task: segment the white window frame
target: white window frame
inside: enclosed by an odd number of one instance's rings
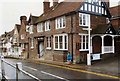
[[[63,17],[59,17],[55,19],[56,27],[56,29],[60,29],[65,28],[66,24],[66,20],[65,16],[61,16]],[[60,26],[60,24],[61,24],[61,25]]]
[[[54,41],[53,39],[54,46],[54,50],[68,50],[68,35],[66,34],[57,34],[59,35],[54,35]],[[62,48],[60,48],[60,44],[59,39],[60,36],[62,36]],[[55,42],[56,44],[55,39],[55,37],[59,38],[58,39],[57,43],[58,47],[59,48],[55,48]],[[65,36],[66,38],[66,49],[65,46]]]
[[[21,37],[21,39],[25,39],[25,34],[22,34]]]
[[[43,23],[38,23],[37,26],[37,32],[43,32]]]
[[[25,49],[25,44],[23,42],[21,45],[22,50],[23,49]]]
[[[90,15],[88,14],[79,13],[79,26],[82,26],[89,27],[89,24],[90,20],[89,22],[90,18]],[[82,24],[80,21],[80,17],[82,20]],[[83,21],[84,23],[84,19],[85,21],[85,25],[84,25]],[[84,18],[85,16],[85,19]]]
[[[82,33],[78,34],[81,36],[80,38],[81,42],[80,40],[81,44],[80,42],[81,45],[79,46],[81,46],[79,50],[80,51],[89,51],[89,46],[86,45],[90,42],[88,42],[88,36],[90,35],[86,34],[80,34]],[[85,39],[82,38],[85,37]],[[84,40],[86,41],[83,41]],[[86,48],[83,48],[84,47]],[[87,49],[87,47],[88,47],[88,48]]]
[[[46,37],[46,49],[51,49],[51,37]],[[48,43],[48,47],[47,45]]]
[[[32,38],[30,38],[31,48],[34,48],[34,39]]]
[[[50,21],[45,21],[45,31],[50,31]]]

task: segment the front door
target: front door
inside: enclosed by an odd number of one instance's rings
[[[39,54],[40,57],[43,56],[44,49],[43,51],[44,47],[44,42],[39,42],[38,49],[38,51],[40,55]]]

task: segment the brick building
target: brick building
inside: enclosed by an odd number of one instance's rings
[[[50,2],[48,2],[44,1],[43,6],[44,13],[40,16],[34,24],[35,34],[32,35],[32,39],[30,44],[29,42],[29,50],[30,48],[32,52],[29,52],[29,58],[36,58],[45,60],[62,61],[66,61],[66,56],[67,52],[71,52],[73,59],[71,59],[75,62],[79,63],[83,62],[86,63],[87,59],[87,55],[89,52],[90,51],[92,55],[95,54],[99,54],[99,55],[107,53],[114,53],[114,30],[113,26],[110,24],[106,24],[106,18],[111,18],[111,16],[109,12],[108,7],[109,2],[103,2],[100,0],[95,2],[90,1],[80,2],[63,2],[59,3],[56,1],[57,2],[53,2],[53,6],[51,8],[50,6]],[[91,31],[91,45],[91,52],[89,49],[89,28]],[[109,38],[110,42],[108,44],[107,41]],[[99,28],[101,29],[102,27],[102,30],[99,30]],[[112,29],[113,29],[112,31],[108,31]],[[98,30],[97,32],[94,30]],[[96,41],[97,39],[98,41],[98,42]]]

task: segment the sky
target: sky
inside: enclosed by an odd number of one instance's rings
[[[8,32],[12,30],[13,29],[14,29],[15,24],[20,24],[20,16],[24,16],[23,15],[27,16],[27,19],[30,15],[31,14],[35,16],[40,16],[42,14],[43,10],[43,4],[42,4],[44,0],[0,0],[0,35],[4,33],[5,31]],[[112,7],[117,5],[119,0],[110,0],[111,4],[109,5]],[[53,0],[48,0],[51,1]]]

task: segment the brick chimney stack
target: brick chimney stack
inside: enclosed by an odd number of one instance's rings
[[[43,8],[44,11],[42,12],[46,13],[50,8],[50,4],[49,0],[44,0],[43,5],[44,10]]]
[[[53,6],[56,6],[57,5],[59,0],[53,0]]]
[[[22,25],[24,22],[25,26],[27,22],[27,17],[25,16],[21,16],[20,19]]]

